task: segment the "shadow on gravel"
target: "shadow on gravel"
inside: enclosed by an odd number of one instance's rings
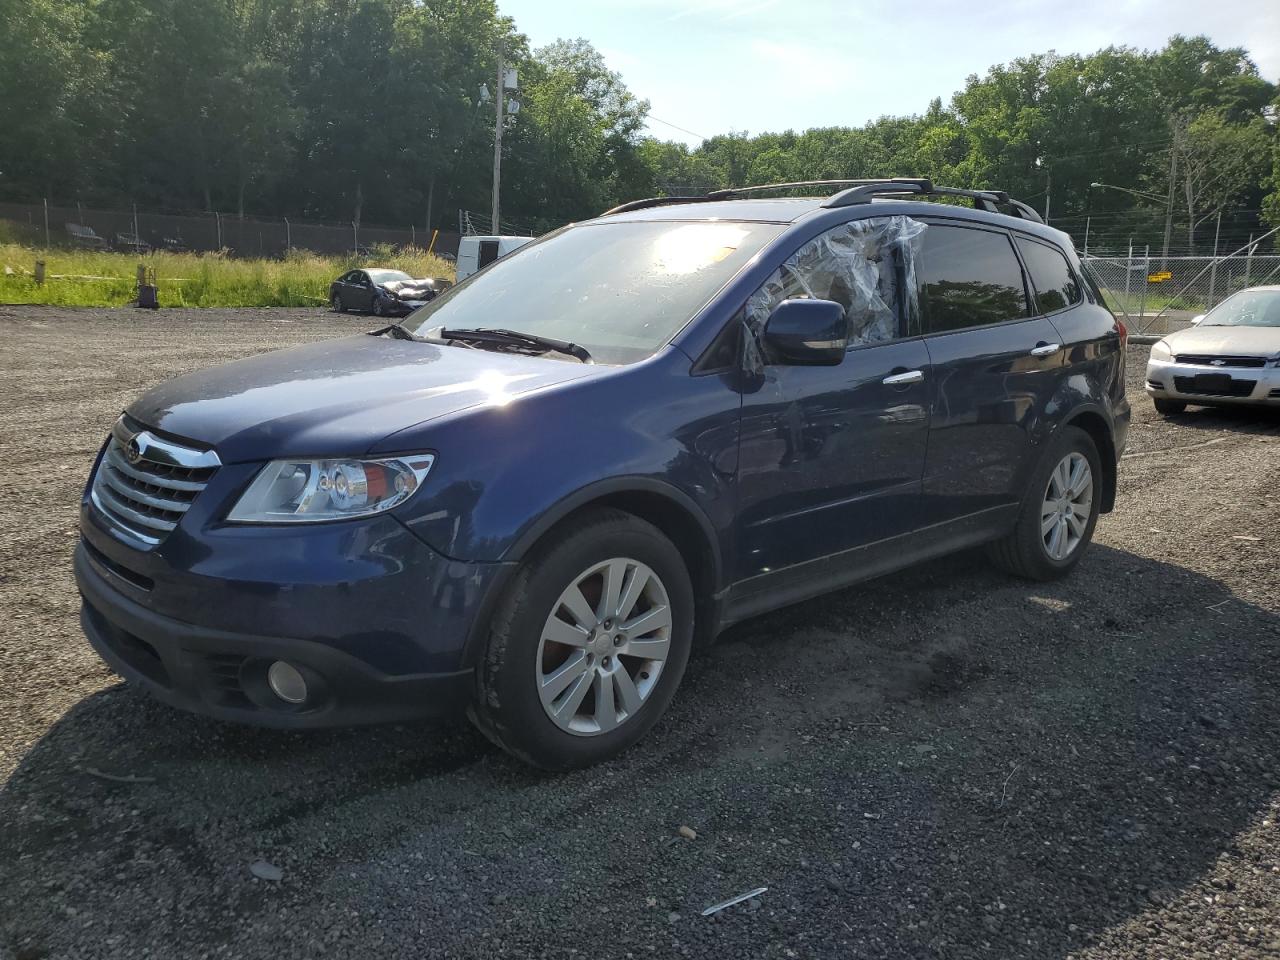
[[[1190,429],[1219,431],[1226,430],[1247,434],[1280,434],[1280,408],[1258,407],[1190,407],[1182,413],[1163,418],[1170,424]]]
[[[1280,626],[1275,615],[1232,597],[1220,583],[1183,569],[1097,545],[1073,577],[1050,586],[1009,581],[966,553],[742,624],[693,665],[671,715],[644,744],[617,762],[560,778],[539,778],[497,753],[468,727],[404,726],[300,735],[229,727],[176,713],[118,686],[88,699],[50,728],[0,793],[0,945],[25,958],[150,950],[175,955],[230,943],[233,956],[307,955],[335,922],[348,955],[392,955],[394,946],[469,957],[536,953],[539,947],[590,943],[592,954],[780,955],[784,946],[806,956],[1065,957],[1124,925],[1128,939],[1179,935],[1159,913],[1179,892],[1210,883],[1280,786]],[[728,911],[713,922],[696,916],[701,906],[758,885],[771,888],[758,908]],[[261,858],[283,867],[284,883],[252,879],[246,865]],[[665,842],[680,822],[697,828],[697,842]]]

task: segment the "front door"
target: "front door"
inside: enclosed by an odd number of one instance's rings
[[[928,352],[918,338],[850,350],[840,367],[766,367],[761,387],[743,398],[739,468],[739,578],[750,578],[904,533],[916,515],[925,458],[931,389]]]
[[[807,296],[841,302],[849,322],[850,346],[840,366],[784,366],[763,355],[755,377],[745,379],[740,438],[736,580],[766,579],[782,571],[903,533],[914,525],[924,464],[933,384],[927,350],[921,337],[910,336],[900,294],[907,275],[901,250],[905,218],[880,218],[847,223],[807,243],[751,298],[746,309],[747,326],[759,331],[773,306],[787,297]]]

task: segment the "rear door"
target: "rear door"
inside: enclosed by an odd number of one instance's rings
[[[1064,365],[1061,337],[1050,320],[1037,314],[1012,237],[1006,230],[982,225],[930,220],[917,270],[920,309],[936,386],[922,490],[923,520],[934,524],[969,517],[998,526],[1021,500],[1025,469],[1035,456],[1045,413]]]
[[[1083,378],[1071,380],[1073,385],[1079,384],[1077,402],[1092,401],[1113,410],[1124,402],[1124,348],[1120,326],[1108,309],[1087,290],[1077,257],[1045,240],[1015,232],[1015,239],[1033,288],[1040,312],[1049,318],[1061,337],[1065,362],[1074,378],[1083,373]]]

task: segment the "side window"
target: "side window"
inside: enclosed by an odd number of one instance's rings
[[[748,300],[745,317],[750,330],[761,331],[774,307],[787,298],[830,299],[844,306],[850,347],[892,340],[905,335],[907,318],[912,314],[914,287],[908,280],[925,228],[924,224],[902,216],[856,220],[839,226],[809,241],[779,267]]]
[[[930,224],[924,238],[924,246],[916,272],[926,332],[935,333],[997,323],[1028,316],[1028,302],[1022,271],[1009,237],[1002,233],[972,228]]]
[[[1019,236],[1017,242],[1034,288],[1040,313],[1050,313],[1080,302],[1082,297],[1081,287],[1065,256],[1059,251],[1045,244]]]

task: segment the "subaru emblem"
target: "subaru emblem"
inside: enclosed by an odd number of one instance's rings
[[[125,451],[127,460],[131,463],[136,463],[141,459],[142,453],[140,446],[136,438],[130,440]]]
[[[1222,359],[1215,359],[1210,361],[1212,365],[1219,367],[1226,365],[1226,361]]]

